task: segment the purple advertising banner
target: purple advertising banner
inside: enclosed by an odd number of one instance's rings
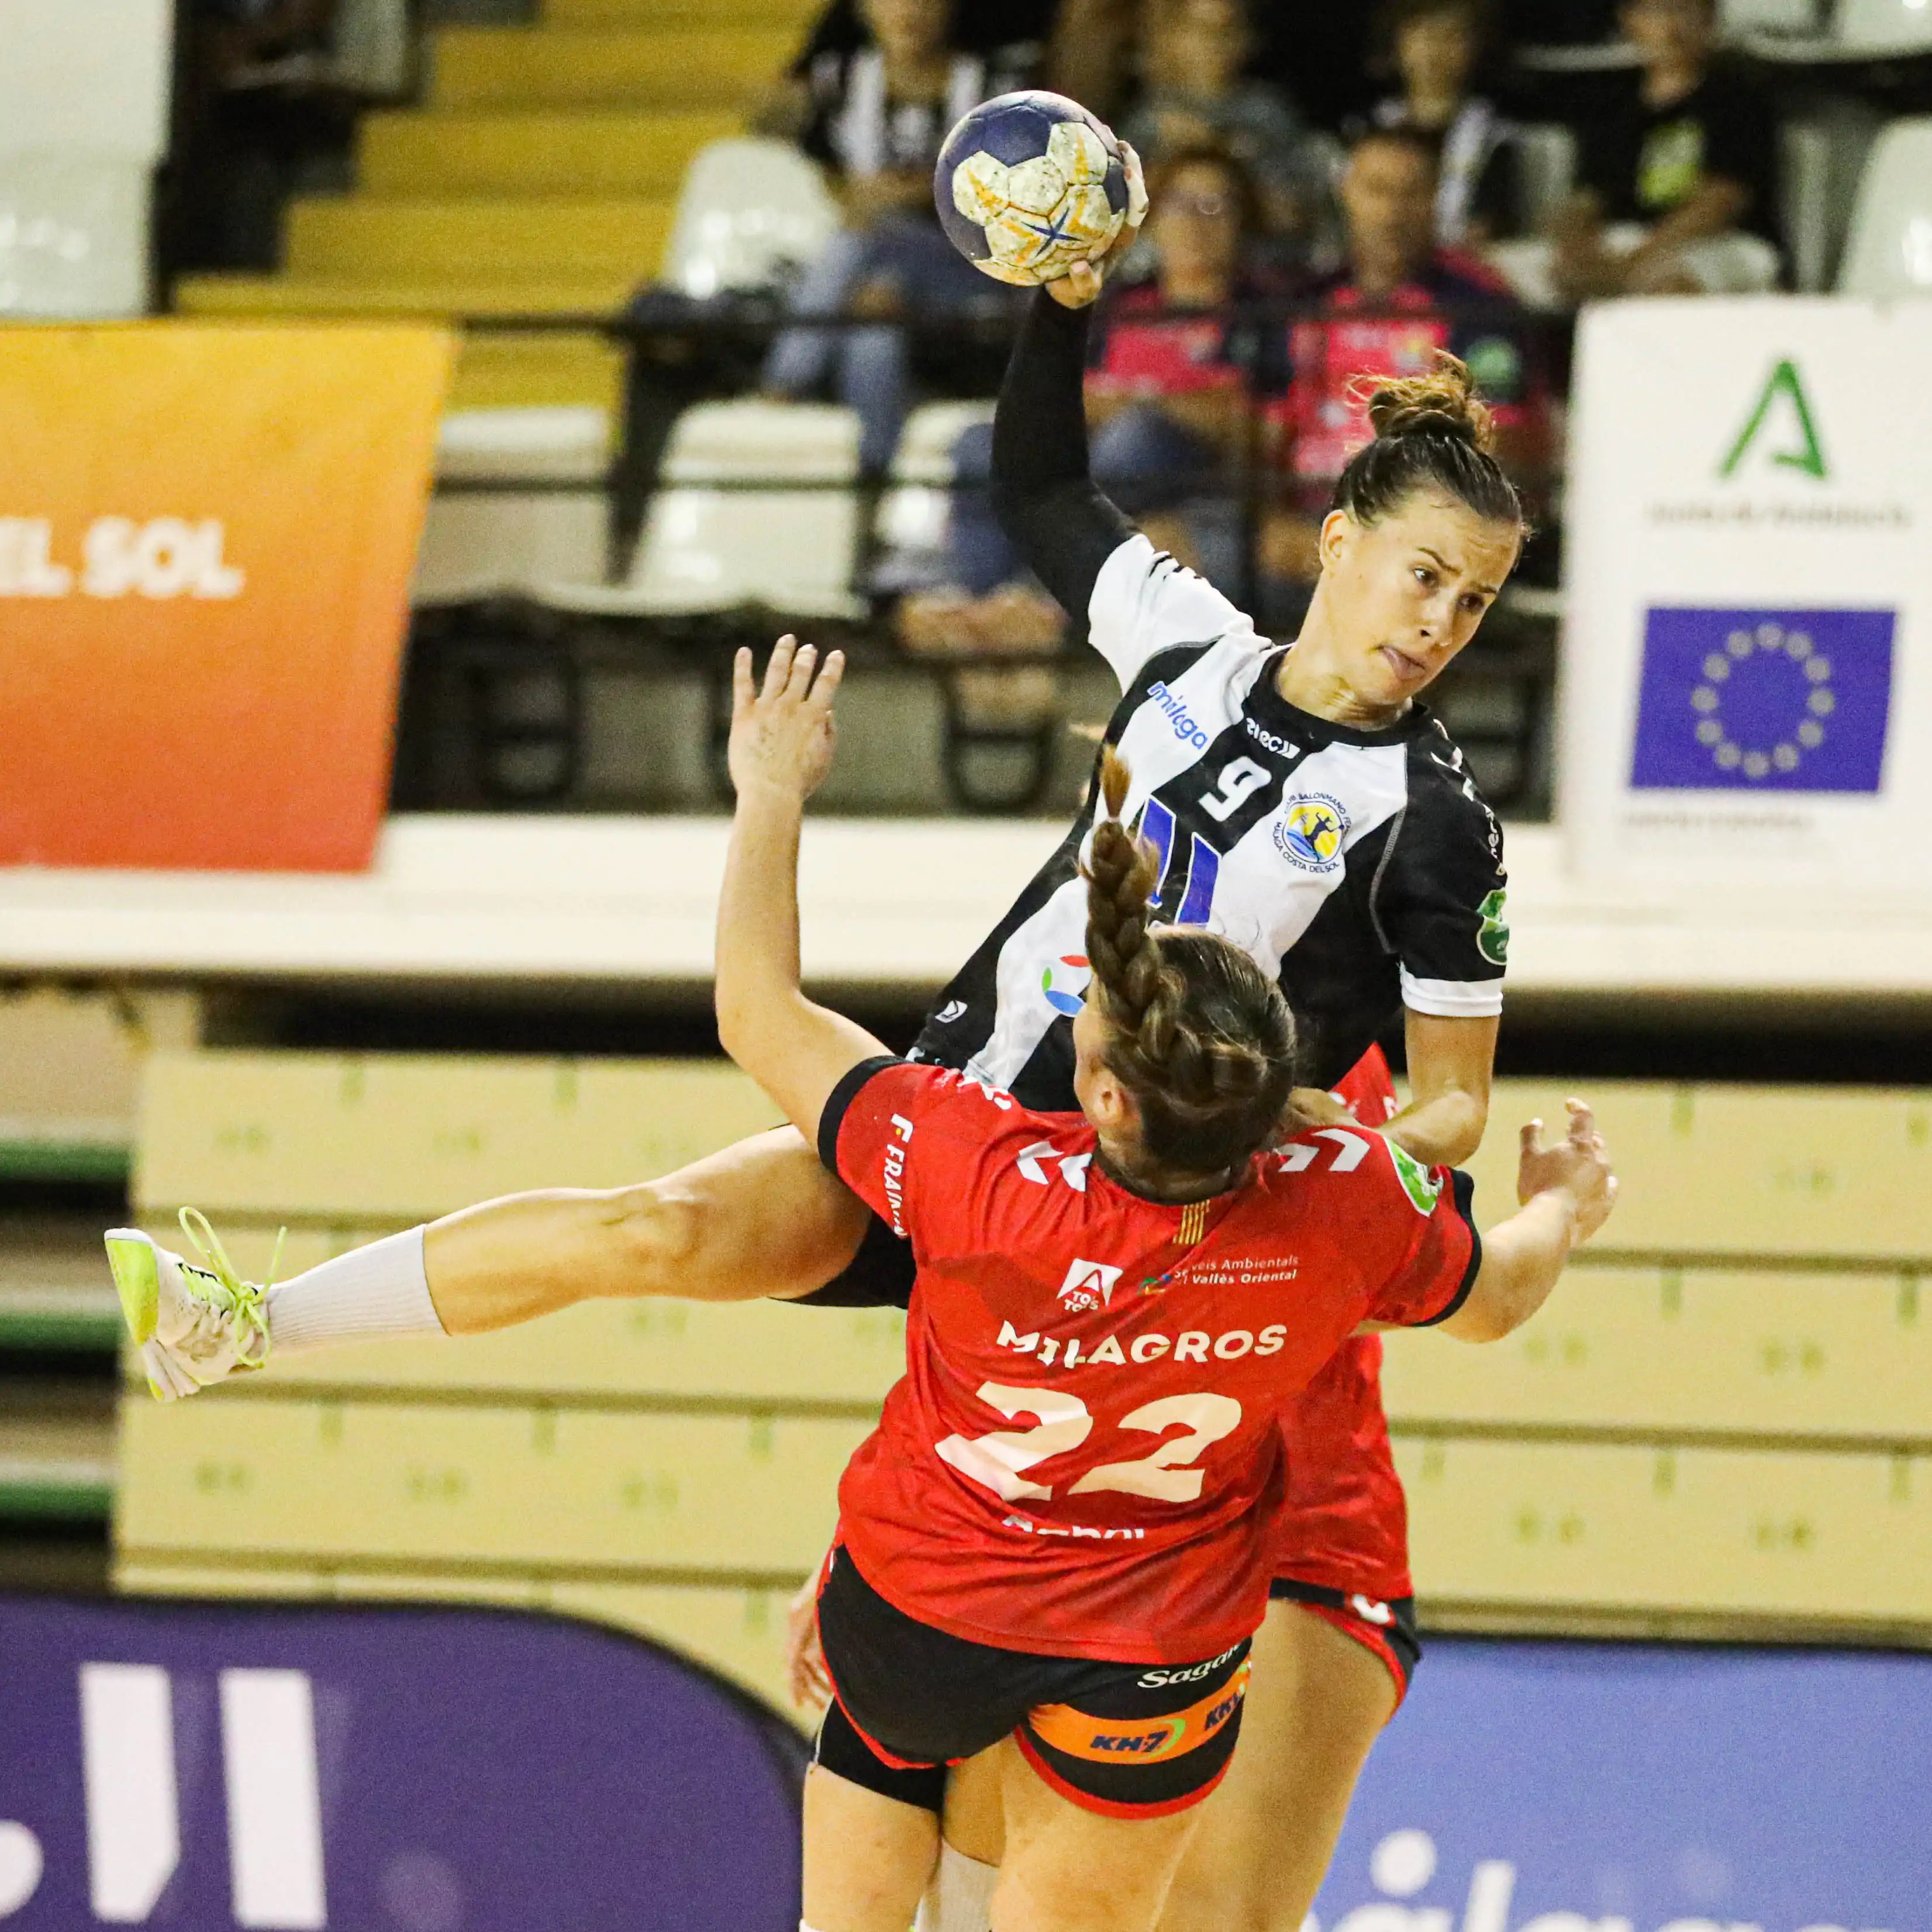
[[[136,1923],[211,1932],[229,1926],[415,1932],[791,1932],[798,1921],[801,1743],[775,1714],[703,1670],[649,1644],[596,1626],[518,1612],[461,1609],[0,1599],[0,1920],[29,1932]]]
[[[1923,1654],[1432,1640],[1412,1694],[1372,1754],[1315,1915],[1320,1932],[1932,1932],[1932,1657]]]

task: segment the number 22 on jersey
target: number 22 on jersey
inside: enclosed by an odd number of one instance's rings
[[[1035,1418],[1036,1426],[968,1437],[956,1433],[934,1445],[940,1460],[1007,1501],[1051,1498],[1053,1488],[1028,1480],[1024,1472],[1039,1463],[1080,1447],[1091,1432],[1095,1419],[1080,1399],[1061,1390],[1016,1388],[989,1382],[979,1388],[977,1398],[1010,1420],[1024,1414]],[[1162,1435],[1175,1427],[1186,1432],[1163,1440],[1144,1457],[1096,1465],[1068,1486],[1068,1494],[1115,1491],[1172,1502],[1193,1502],[1201,1496],[1204,1472],[1191,1466],[1207,1448],[1234,1432],[1242,1420],[1241,1404],[1228,1396],[1204,1392],[1166,1396],[1142,1405],[1120,1418],[1118,1428]]]

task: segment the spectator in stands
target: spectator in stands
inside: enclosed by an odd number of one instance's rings
[[[1438,349],[1446,349],[1468,364],[1496,418],[1502,460],[1519,475],[1534,475],[1548,458],[1548,402],[1532,346],[1510,311],[1508,286],[1480,261],[1436,243],[1437,144],[1414,128],[1370,128],[1355,141],[1339,188],[1346,226],[1346,260],[1337,273],[1304,290],[1301,298],[1320,311],[1289,326],[1283,395],[1271,410],[1285,478],[1285,502],[1263,521],[1259,564],[1263,580],[1283,585],[1312,584],[1317,568],[1316,540],[1334,478],[1372,431],[1354,379],[1364,374],[1405,376],[1429,369]]]
[[[279,262],[282,210],[294,191],[348,186],[357,101],[338,74],[332,46],[342,0],[195,0],[182,13],[182,51],[169,194],[162,224],[165,268],[273,269]]]
[[[1240,162],[1259,190],[1264,226],[1306,252],[1316,243],[1321,217],[1328,208],[1333,146],[1310,136],[1281,87],[1243,74],[1254,45],[1244,0],[1160,0],[1143,8],[1144,92],[1119,130],[1151,168],[1180,153],[1212,146]]]
[[[862,464],[869,475],[883,475],[889,465],[910,401],[910,344],[897,322],[996,306],[1008,298],[947,242],[932,208],[932,170],[952,123],[978,102],[1020,83],[1024,74],[991,57],[956,51],[948,44],[946,0],[862,0],[870,40],[859,48],[818,53],[764,124],[781,124],[788,115],[803,151],[826,166],[843,194],[848,223],[794,290],[789,307],[798,316],[857,317],[881,326],[842,331],[795,325],[782,332],[766,363],[764,380],[767,392],[792,400],[829,393],[860,413]]]
[[[1438,160],[1434,235],[1438,243],[1453,248],[1474,245],[1508,232],[1514,223],[1514,132],[1493,95],[1500,62],[1495,40],[1493,0],[1388,0],[1381,20],[1384,64],[1399,76],[1402,92],[1378,101],[1370,112],[1370,125],[1415,129],[1436,142]]]
[[[1271,279],[1257,266],[1254,245],[1262,224],[1258,190],[1241,162],[1217,146],[1174,148],[1150,171],[1147,238],[1156,266],[1156,279],[1113,295],[1096,331],[1088,392],[1094,478],[1154,541],[1231,591],[1242,582],[1242,483],[1253,455],[1256,402],[1279,389],[1279,331],[1230,308],[1270,293]]]
[[[1717,64],[1718,0],[1623,0],[1619,20],[1640,62],[1635,71],[1604,75],[1594,106],[1578,124],[1580,194],[1558,226],[1553,268],[1558,286],[1571,298],[1630,292],[1740,292],[1772,286],[1778,264],[1775,117],[1771,99],[1760,88]]]

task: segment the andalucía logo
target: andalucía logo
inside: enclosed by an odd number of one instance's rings
[[[1882,610],[1717,610],[1658,607],[1648,612],[1631,778],[1635,789],[1735,789],[1874,794],[1880,788],[1888,716],[1896,613]]]
[[[1345,806],[1331,794],[1302,794],[1288,801],[1285,810],[1274,824],[1273,835],[1278,848],[1288,861],[1302,869],[1318,872],[1331,872],[1341,861],[1342,848],[1351,822]]]
[[[1058,1012],[1068,1016],[1077,1016],[1083,1006],[1084,990],[1090,978],[1090,963],[1086,956],[1068,955],[1049,964],[1042,975],[1042,988],[1046,1002]]]
[[[1728,481],[1735,477],[1754,448],[1762,460],[1826,482],[1830,474],[1811,406],[1797,364],[1787,358],[1777,363],[1760,392],[1754,407],[1720,466],[1720,478]]]

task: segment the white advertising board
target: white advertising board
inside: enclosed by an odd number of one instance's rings
[[[116,156],[152,165],[166,150],[173,42],[172,0],[0,0],[0,154]]]
[[[1580,332],[1568,497],[1559,810],[1570,864],[1584,879],[1661,889],[1932,890],[1932,304],[1771,297],[1617,302],[1586,312]]]

